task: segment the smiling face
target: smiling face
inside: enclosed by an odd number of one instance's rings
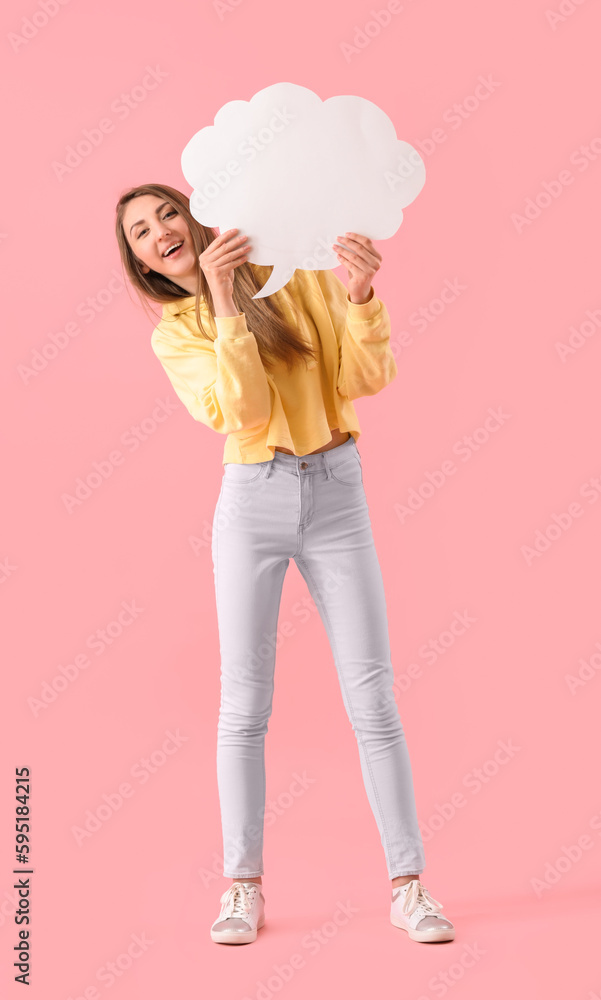
[[[168,277],[191,294],[196,292],[195,252],[188,224],[171,203],[163,198],[152,195],[144,195],[134,198],[126,205],[123,217],[123,230],[133,252],[141,263],[141,269],[145,274],[152,270]],[[176,244],[182,244],[173,250],[169,248]],[[170,251],[165,257],[165,251]]]

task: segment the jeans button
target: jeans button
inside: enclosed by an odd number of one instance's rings
[[[304,462],[303,461],[300,465],[301,469],[305,469],[308,468],[308,463]]]

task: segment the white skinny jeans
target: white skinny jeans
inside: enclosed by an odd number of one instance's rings
[[[221,701],[217,733],[217,774],[223,837],[224,877],[239,878],[263,875],[263,824],[266,797],[264,743],[272,708],[277,626],[283,582],[291,557],[295,560],[325,626],[337,671],[344,705],[357,740],[364,785],[381,838],[389,877],[423,872],[425,864],[423,845],[417,818],[409,754],[394,694],[385,594],[363,483],[361,458],[352,435],[346,442],[325,452],[295,456],[276,451],[274,459],[254,464],[226,463],[213,521],[212,551],[221,660]]]

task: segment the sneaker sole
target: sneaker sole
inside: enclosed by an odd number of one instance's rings
[[[261,921],[257,924],[257,929],[251,929],[247,932],[233,931],[215,931],[211,929],[210,934],[213,941],[217,943],[234,944],[242,944],[254,942],[257,937],[258,930],[264,926],[265,922],[264,916]]]
[[[405,930],[411,939],[419,942],[432,943],[455,940],[455,929],[445,929],[430,931],[421,931],[408,927],[397,918],[391,915],[391,922],[395,927]]]

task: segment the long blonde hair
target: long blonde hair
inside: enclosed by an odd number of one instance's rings
[[[116,207],[116,236],[124,269],[144,308],[148,300],[164,303],[187,297],[188,293],[168,277],[152,270],[145,274],[126,237],[123,225],[123,217],[126,205],[134,198],[144,195],[153,195],[170,202],[188,225],[195,253],[196,268],[195,317],[202,336],[212,340],[203,327],[200,312],[200,299],[204,299],[211,316],[215,317],[214,303],[209,285],[197,259],[218,235],[213,229],[203,226],[190,213],[189,198],[171,186],[159,184],[146,184],[131,188],[121,195]],[[248,328],[254,333],[263,365],[269,370],[278,361],[284,362],[290,370],[297,362],[316,358],[316,351],[298,334],[298,329],[286,320],[278,303],[281,291],[257,300],[251,298],[265,283],[272,269],[246,261],[233,269],[233,298],[238,309],[246,315]],[[298,317],[298,306],[291,295],[286,298]]]

